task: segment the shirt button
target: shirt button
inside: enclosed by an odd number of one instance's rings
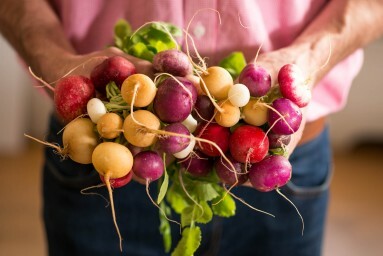
[[[193,33],[196,38],[199,39],[204,36],[204,35],[206,31],[205,27],[200,23],[198,23],[194,28]]]

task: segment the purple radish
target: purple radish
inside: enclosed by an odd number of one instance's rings
[[[239,83],[241,83],[247,86],[250,92],[250,95],[254,97],[260,97],[266,95],[269,91],[271,87],[271,76],[268,71],[264,68],[260,66],[253,63],[249,63],[242,71],[239,77]]]
[[[193,84],[188,80],[184,78],[180,77],[171,77],[166,79],[159,85],[153,104],[154,111],[160,120],[166,123],[170,123],[181,122],[185,120],[191,113],[194,107],[194,105],[197,99],[197,90]]]
[[[162,159],[156,152],[148,150],[149,151],[142,151],[135,155],[132,169],[135,175],[149,183],[158,179],[163,175],[164,171],[164,164]]]
[[[248,174],[246,174],[243,165],[239,162],[235,160],[230,155],[226,155],[227,159],[231,162],[231,166],[225,158],[221,157],[216,159],[215,164],[215,169],[218,176],[222,183],[223,183],[230,186],[234,184],[236,184],[236,186],[240,185],[244,183],[248,180]],[[232,170],[232,166],[233,166],[235,170]]]
[[[289,135],[295,133],[299,128],[301,124],[302,120],[302,112],[300,108],[294,103],[290,100],[285,98],[279,98],[274,100],[271,107],[268,111],[268,123],[274,133],[282,135]]]
[[[249,178],[250,182],[255,189],[262,192],[268,192],[283,186],[290,180],[292,172],[292,167],[288,159],[282,156],[276,155],[269,155],[259,162],[252,164],[249,170]]]
[[[169,50],[161,51],[154,56],[153,61],[153,67],[156,72],[164,73],[168,73],[173,75],[183,77],[187,75],[192,74],[192,66],[188,56],[180,50],[172,49]]]
[[[204,95],[198,95],[192,114],[195,119],[200,123],[201,122],[207,122],[212,119],[212,118],[214,114],[215,108],[208,96]]]
[[[165,153],[172,154],[180,152],[188,146],[190,142],[190,139],[185,137],[179,136],[168,135],[164,135],[159,138],[158,142],[160,147]],[[190,133],[186,126],[180,123],[174,123],[167,125],[163,130],[167,132],[175,133],[188,136],[191,134]]]
[[[269,147],[270,149],[281,148],[288,145],[291,140],[291,135],[283,135],[277,134],[271,131],[267,134],[269,141]]]
[[[279,188],[285,185],[290,181],[292,173],[292,166],[288,159],[282,156],[278,155],[269,155],[261,161],[252,165],[249,170],[249,179],[252,186],[257,190],[261,192],[267,192],[275,190],[280,195],[285,199],[294,207],[300,218],[302,222],[302,236],[304,229],[304,222],[303,218],[298,209],[291,200],[286,197],[280,190]]]
[[[307,106],[310,101],[312,97],[311,89],[311,85],[305,77],[301,69],[295,64],[286,64],[279,70],[278,75],[278,81],[280,89],[281,94],[286,98],[290,99],[292,101],[301,108]]]
[[[189,157],[180,161],[182,166],[186,169],[185,170],[193,176],[200,177],[207,176],[205,175],[209,174],[212,169],[213,163],[211,159],[200,151],[194,151],[194,153],[189,155]]]

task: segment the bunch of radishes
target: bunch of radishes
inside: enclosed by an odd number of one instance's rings
[[[266,69],[254,63],[248,64],[241,72],[236,82],[227,70],[219,66],[201,67],[194,63],[189,55],[177,49],[168,49],[156,53],[152,60],[155,78],[137,73],[134,65],[126,59],[120,56],[109,57],[94,69],[89,77],[70,75],[62,78],[57,84],[54,90],[54,101],[57,114],[66,125],[63,131],[63,147],[54,146],[60,154],[82,164],[92,164],[109,191],[115,225],[121,240],[113,208],[112,189],[127,185],[134,176],[148,184],[161,178],[162,184],[160,193],[156,205],[162,203],[168,191],[169,177],[171,182],[177,183],[182,175],[187,175],[198,181],[214,183],[214,188],[218,191],[216,185],[220,184],[226,189],[249,182],[254,188],[263,192],[274,190],[284,185],[290,180],[292,168],[285,154],[285,147],[289,143],[291,134],[295,133],[301,125],[302,117],[301,108],[307,105],[310,100],[311,92],[298,66],[288,63],[280,69],[278,76],[278,86],[272,86],[270,75]],[[198,206],[205,204],[204,200],[195,199],[187,190],[188,186],[182,185],[184,197],[189,197],[188,204],[195,201]],[[218,194],[207,199],[219,201]],[[170,174],[166,168],[176,170]],[[186,207],[175,211],[182,213]],[[188,229],[186,233],[190,234],[192,230]],[[187,223],[182,227],[189,228]]]

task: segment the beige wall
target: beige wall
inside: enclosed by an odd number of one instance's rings
[[[6,41],[0,36],[0,115],[0,154],[16,154],[24,149],[27,141],[23,134],[27,133],[40,138],[44,136],[47,123],[47,116],[51,109],[51,104],[47,97],[43,95],[35,88],[33,83],[25,69],[21,67],[21,63]]]

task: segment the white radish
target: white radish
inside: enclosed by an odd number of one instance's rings
[[[190,133],[192,133],[196,130],[198,123],[196,119],[190,114],[182,123],[182,124],[186,126]]]
[[[89,116],[93,123],[97,124],[98,121],[100,117],[107,113],[107,110],[104,104],[100,99],[96,98],[93,98],[89,100],[87,104],[87,112]]]
[[[192,135],[190,135],[190,142],[188,146],[184,149],[181,151],[174,154],[172,155],[175,157],[179,159],[182,159],[187,157],[193,150],[196,143],[195,137]]]
[[[236,83],[238,84],[234,84],[230,89],[228,93],[228,98],[232,105],[239,107],[243,107],[244,106],[249,102],[250,98],[250,92],[248,88],[244,84]]]

